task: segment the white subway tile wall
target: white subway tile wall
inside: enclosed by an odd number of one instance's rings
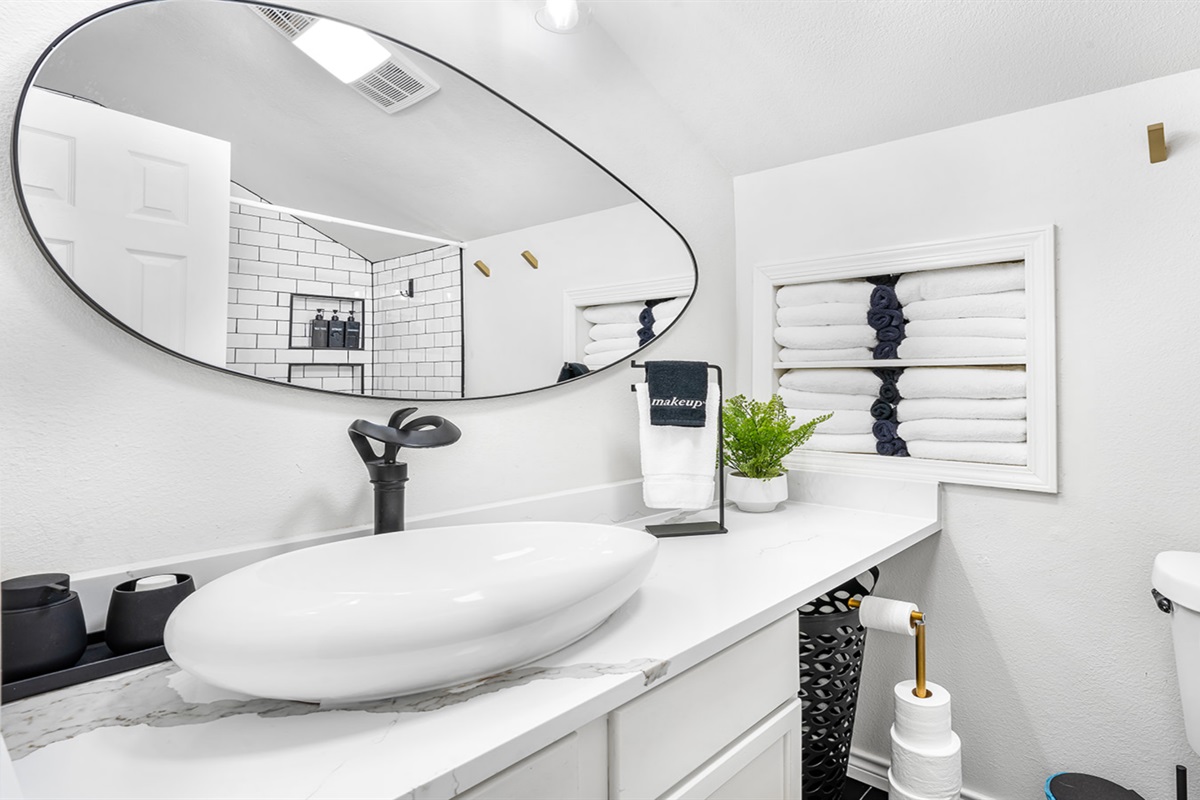
[[[316,364],[290,364],[292,384],[330,391],[362,393],[365,364],[335,364],[320,363]]]
[[[443,399],[463,397],[463,375],[461,257],[459,248],[445,247],[374,263],[374,339],[376,366],[371,393],[380,396],[400,396],[417,399]],[[409,279],[413,281],[413,297],[406,297]]]

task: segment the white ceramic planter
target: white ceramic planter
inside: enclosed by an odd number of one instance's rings
[[[787,480],[786,474],[768,479],[760,479],[750,478],[738,473],[730,473],[726,480],[726,497],[736,505],[740,510],[755,513],[772,511],[788,497]]]

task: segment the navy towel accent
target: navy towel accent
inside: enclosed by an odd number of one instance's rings
[[[902,327],[904,323],[903,312],[896,309],[872,309],[868,311],[866,319],[869,326],[878,331],[888,327]]]
[[[893,388],[901,374],[903,374],[904,368],[877,368],[872,370],[873,374],[877,377],[884,383],[888,383],[893,384]]]
[[[898,426],[896,422],[881,419],[873,423],[872,432],[875,437],[878,441],[889,441],[897,438],[897,434]]]
[[[881,386],[877,395],[880,399],[892,404],[899,403],[902,398],[895,383],[891,382],[884,382]]]
[[[655,318],[651,307],[647,305],[647,306],[643,308],[639,315],[639,322],[643,328],[651,328],[655,322]]]
[[[576,362],[565,362],[556,381],[561,382],[581,376],[591,371],[585,364]]]
[[[877,420],[883,420],[896,421],[896,409],[892,404],[884,400],[880,399],[875,401],[870,409],[870,413],[873,418]]]
[[[893,288],[889,286],[876,286],[871,294],[870,301],[870,307],[874,309],[900,309],[900,304]]]
[[[882,275],[878,276],[867,277],[866,280],[870,283],[877,286],[895,286],[900,276],[901,275]]]
[[[646,301],[646,305],[648,308],[652,308],[657,305],[677,298],[673,297],[666,298],[660,298],[648,300]]]
[[[647,361],[646,366],[651,425],[662,426],[703,427],[706,421],[706,405],[708,390],[708,365],[704,362],[676,361]],[[720,408],[713,411],[720,414]]]
[[[876,452],[880,455],[888,456],[909,457],[906,444],[903,439],[895,438],[895,439],[884,441],[878,441],[876,445]]]
[[[873,359],[894,359],[898,357],[898,342],[881,342],[875,346],[873,353]]]
[[[905,338],[905,331],[904,324],[902,321],[899,325],[884,327],[876,331],[876,337],[879,342],[894,342],[898,343]]]

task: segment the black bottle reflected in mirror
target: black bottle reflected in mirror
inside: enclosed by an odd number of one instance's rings
[[[318,309],[316,317],[312,320],[311,339],[311,346],[314,348],[324,348],[329,346],[328,342],[329,332],[329,322],[322,315],[324,309]]]
[[[328,347],[333,348],[345,348],[345,322],[339,318],[335,310],[331,315],[329,322]]]
[[[355,319],[353,310],[351,310],[345,322],[345,347],[348,349],[359,349],[361,346],[361,323]]]

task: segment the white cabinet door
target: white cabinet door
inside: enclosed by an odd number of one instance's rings
[[[228,290],[230,144],[226,142],[36,88],[30,90],[22,110],[18,157],[22,188],[34,225],[59,264],[93,300],[126,325],[163,346],[209,364],[225,366]]]
[[[601,718],[572,733],[463,793],[456,795],[455,800],[604,800],[607,796],[607,718]]]
[[[799,800],[801,795],[800,759],[801,725],[801,703],[794,698],[731,745],[680,784],[662,796],[661,800]]]

